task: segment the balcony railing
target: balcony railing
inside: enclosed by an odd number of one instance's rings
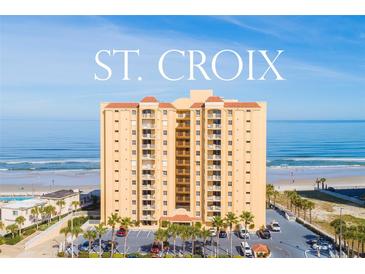
[[[208,186],[208,191],[221,191],[221,186]]]
[[[142,118],[147,118],[148,119],[155,118],[155,115],[151,113],[148,114],[144,113],[146,114],[142,114]]]
[[[146,139],[151,139],[155,138],[155,135],[153,134],[143,134],[142,137]]]
[[[219,196],[208,196],[207,201],[221,201],[221,197]]]
[[[155,169],[155,165],[142,165],[142,169],[147,170]]]
[[[151,123],[152,124],[142,124],[142,128],[145,129],[154,129],[155,127],[155,125]]]
[[[208,180],[221,180],[221,176],[215,175],[211,176],[207,176]]]
[[[207,128],[208,127],[210,129],[220,129],[221,128],[221,124],[208,124]]]
[[[215,150],[220,150],[221,149],[221,145],[208,145],[208,149]]]
[[[155,206],[153,205],[142,205],[142,209],[145,210],[155,210]]]
[[[142,159],[155,159],[155,155],[151,154],[143,154],[142,157]]]
[[[155,176],[151,174],[142,174],[142,179],[146,179],[150,180],[155,179]]]
[[[213,160],[221,160],[221,155],[208,155],[208,159]]]
[[[220,119],[221,118],[221,114],[217,113],[210,113],[209,115],[208,113],[208,118],[212,119],[213,117],[213,119],[217,118]]]
[[[153,144],[142,144],[142,148],[145,149],[154,149],[155,147],[155,145]]]
[[[177,116],[177,118],[184,119],[190,118],[190,115],[188,114],[183,113],[179,113]]]
[[[219,165],[209,165],[208,168],[210,170],[220,170],[221,168],[221,166]]]
[[[154,200],[155,198],[155,196],[153,195],[142,195],[142,199],[147,200]]]
[[[208,139],[221,139],[221,135],[219,134],[210,134],[209,136],[208,134]]]
[[[155,219],[154,215],[142,215],[141,218],[141,220],[155,220]]]
[[[144,190],[154,190],[155,188],[155,186],[153,185],[143,185],[140,187]]]
[[[207,207],[208,211],[220,211],[221,209],[221,207],[219,206],[209,206]]]

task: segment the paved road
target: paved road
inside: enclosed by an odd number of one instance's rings
[[[251,245],[257,243],[263,243],[268,245],[272,253],[272,258],[293,258],[316,257],[317,253],[305,242],[310,239],[317,238],[318,236],[303,226],[295,222],[289,222],[281,215],[276,211],[271,209],[267,211],[267,223],[269,223],[273,220],[275,220],[281,225],[281,232],[272,232],[272,239],[268,240],[261,239],[255,234],[251,234],[248,243]],[[140,252],[149,252],[154,239],[154,232],[150,230],[133,230],[129,232],[127,240],[127,253]],[[219,254],[227,254],[230,250],[230,239],[229,238],[220,239],[220,243]],[[235,234],[233,234],[233,251],[234,255],[241,255],[240,244],[243,241]],[[117,244],[117,252],[124,253],[124,237],[116,237]],[[213,254],[215,248],[214,246],[215,238],[212,238],[213,245],[206,246],[206,254]],[[103,236],[103,240],[111,240],[111,232],[110,230]],[[182,250],[182,242],[179,238],[176,242],[177,250]],[[75,241],[75,246],[86,240],[81,236]],[[190,242],[186,242],[185,247],[188,252],[192,251]],[[328,252],[323,252],[320,257],[328,257]],[[171,250],[173,243],[171,239],[170,242]]]

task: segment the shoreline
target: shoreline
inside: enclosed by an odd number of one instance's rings
[[[85,192],[100,188],[99,183],[99,170],[91,169],[93,170],[58,170],[36,171],[0,171],[0,195],[37,195],[61,189],[78,189]],[[290,190],[312,190],[315,185],[315,179],[323,177],[327,179],[326,182],[329,187],[365,187],[365,167],[345,167],[341,166],[325,167],[314,167],[306,168],[293,166],[291,167],[267,167],[267,183],[273,184],[279,191]]]

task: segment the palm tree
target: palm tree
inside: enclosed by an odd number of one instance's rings
[[[312,211],[315,207],[315,203],[309,200],[307,202],[307,208],[309,211],[309,219],[310,217],[309,221],[311,224],[312,220]]]
[[[222,227],[223,228],[225,225],[224,220],[219,216],[214,216],[212,222],[213,227],[215,227],[217,231],[217,240],[216,253],[216,257],[218,257],[219,243],[219,233]]]
[[[230,230],[230,250],[231,258],[233,255],[233,239],[232,230],[234,224],[235,226],[238,222],[238,219],[236,215],[234,213],[230,212],[229,212],[226,214],[225,221],[228,226]]]
[[[159,228],[155,233],[155,240],[159,242],[160,244],[161,242],[161,250],[165,249],[164,248],[164,240],[165,242],[168,238],[168,234],[166,229]]]
[[[280,193],[278,192],[280,191],[274,190],[272,194],[273,198],[274,205],[276,208],[276,200]]]
[[[205,254],[205,245],[208,238],[211,237],[211,233],[208,229],[204,228],[202,228],[200,232],[200,236],[203,241],[203,254]]]
[[[188,226],[181,226],[179,231],[179,235],[182,241],[182,245],[183,253],[185,253],[185,243],[190,237],[190,231]]]
[[[0,230],[3,230],[5,227],[4,223],[0,220]]]
[[[48,224],[50,224],[51,220],[53,215],[56,215],[56,211],[55,207],[51,205],[46,205],[48,206],[45,206],[43,210],[48,220]]]
[[[129,233],[129,228],[135,226],[136,223],[130,218],[128,217],[124,218],[123,217],[120,221],[120,225],[125,229],[126,234],[124,238],[124,256],[126,256],[127,248],[127,238]]]
[[[176,254],[176,240],[179,235],[180,231],[180,226],[177,224],[171,223],[173,224],[169,224],[168,228],[167,228],[169,236],[171,236],[173,240],[173,250],[175,256]]]
[[[99,256],[101,259],[102,253],[102,236],[107,232],[107,228],[106,228],[104,223],[101,223],[95,226],[95,230],[97,234],[99,241]]]
[[[113,257],[114,251],[115,233],[115,228],[117,224],[121,222],[121,217],[116,213],[112,213],[110,217],[108,217],[107,225],[111,227],[112,229],[112,234],[111,251],[111,258]]]
[[[64,200],[62,199],[63,200],[58,200],[56,203],[56,204],[59,208],[59,220],[60,220],[62,213],[62,209],[65,205],[66,204]]]
[[[74,246],[73,241],[74,243],[74,238],[76,238],[77,240],[77,238],[83,231],[80,226],[76,226],[72,228],[70,232],[71,232],[71,249],[72,253],[71,257],[73,258],[74,256]]]
[[[200,223],[196,223],[192,226],[191,226],[189,230],[190,230],[190,235],[192,242],[192,255],[194,255],[195,249],[195,242],[196,240],[200,235],[201,224]]]
[[[15,234],[19,229],[18,225],[14,223],[15,224],[13,224],[6,226],[6,230],[12,234],[12,238],[16,237],[15,236]]]
[[[33,219],[33,222],[37,223],[36,224],[36,228],[38,231],[39,221],[40,209],[40,207],[36,206],[37,207],[33,207],[31,210],[31,215]]]
[[[248,230],[248,226],[253,228],[254,224],[253,222],[254,218],[254,216],[251,212],[247,211],[243,211],[239,217],[241,222],[243,222],[245,229],[246,233]],[[245,236],[245,240],[246,242],[246,238]]]
[[[73,201],[72,200],[71,205],[73,208],[73,215],[74,213],[77,209],[79,207],[80,203],[79,201]]]
[[[66,246],[67,236],[70,232],[71,234],[71,230],[69,226],[65,226],[67,227],[63,227],[60,231],[61,234],[64,234],[65,238],[64,243],[64,249]],[[65,252],[65,249],[64,250]]]
[[[275,190],[273,185],[271,184],[267,184],[266,189],[266,207],[268,208],[270,206],[271,202],[271,197],[273,194]]]
[[[22,235],[22,227],[24,224],[26,220],[24,216],[19,216],[15,219],[15,223],[18,225],[19,229],[19,234]]]
[[[96,231],[91,229],[84,231],[83,237],[88,240],[89,245],[88,249],[90,253],[91,250],[91,246],[94,240],[96,239],[97,235]]]

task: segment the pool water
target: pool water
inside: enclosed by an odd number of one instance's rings
[[[18,201],[29,200],[27,199],[31,199],[34,197],[26,196],[0,196],[0,202]]]

